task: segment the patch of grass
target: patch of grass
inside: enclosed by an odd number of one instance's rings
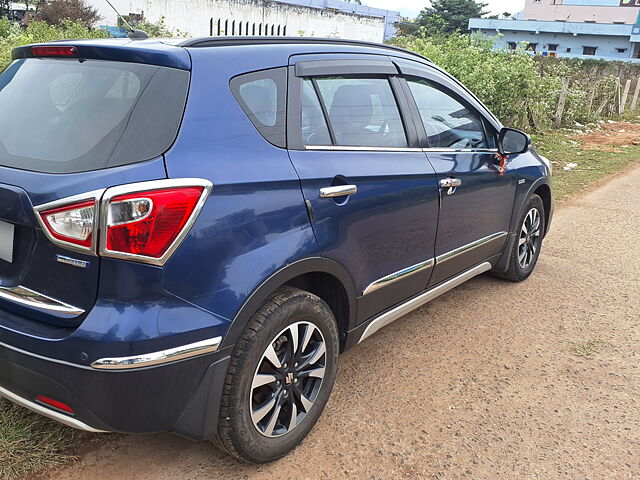
[[[553,161],[553,188],[556,201],[561,201],[571,195],[584,191],[606,177],[622,170],[629,166],[632,162],[640,160],[640,146],[636,145],[615,145],[611,146],[603,145],[601,149],[583,149],[583,140],[572,131],[561,130],[533,136],[537,152]],[[568,171],[562,170],[566,165],[572,163],[579,165]]]
[[[600,352],[601,347],[603,347],[606,343],[605,341],[598,339],[587,339],[587,340],[576,342],[569,342],[571,346],[571,351],[573,355],[583,357],[590,357]]]
[[[70,429],[20,407],[15,406],[0,398],[0,480],[8,480],[17,478],[69,462],[73,457],[65,453],[77,444],[77,433]]]

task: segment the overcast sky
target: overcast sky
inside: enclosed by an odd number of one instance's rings
[[[406,10],[418,12],[430,3],[428,0],[363,0],[361,3],[374,7],[392,10]],[[522,10],[524,6],[524,0],[481,0],[489,4],[488,9],[495,14],[500,14],[504,12],[515,13]]]

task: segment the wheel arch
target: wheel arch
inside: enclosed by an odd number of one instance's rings
[[[305,290],[319,297],[327,303],[333,312],[337,322],[341,341],[341,352],[343,349],[347,332],[355,326],[356,319],[357,297],[355,286],[349,273],[339,262],[323,257],[312,257],[299,260],[288,265],[274,273],[256,288],[247,299],[233,319],[230,327],[222,342],[221,349],[235,344],[251,317],[264,303],[273,292],[282,286],[287,285]]]
[[[513,210],[509,237],[505,246],[501,257],[497,264],[494,266],[493,271],[498,272],[503,272],[507,270],[509,263],[510,253],[517,238],[516,231],[518,227],[518,221],[522,215],[529,199],[535,194],[539,195],[542,199],[545,212],[545,236],[549,229],[550,219],[553,209],[553,200],[551,188],[547,177],[540,177],[531,184],[525,194],[521,196],[522,200]]]

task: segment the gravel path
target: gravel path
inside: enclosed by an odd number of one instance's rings
[[[206,443],[197,444],[169,435],[118,438],[85,455],[80,462],[51,474],[50,479],[258,479],[399,479],[615,479],[640,478],[640,168],[635,168],[595,191],[559,209],[536,272],[526,283],[511,284],[483,275],[401,319],[342,356],[337,384],[323,417],[302,446],[280,462],[260,467],[242,465],[220,454]],[[575,355],[581,346],[595,352],[588,356]]]

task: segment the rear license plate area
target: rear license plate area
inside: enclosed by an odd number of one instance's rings
[[[14,249],[14,243],[15,229],[14,225],[0,220],[0,260],[9,263],[13,263]]]

